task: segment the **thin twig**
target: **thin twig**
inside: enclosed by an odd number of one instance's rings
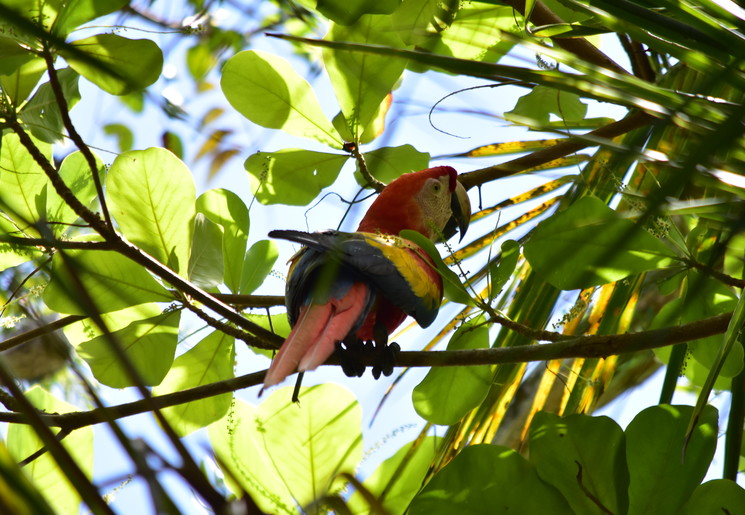
[[[93,154],[88,146],[77,131],[69,115],[69,108],[60,84],[56,69],[54,65],[54,57],[48,45],[46,43],[43,48],[42,54],[45,60],[51,88],[54,94],[57,105],[59,109],[63,124],[67,131],[69,136],[83,155],[90,169],[104,217],[105,222],[109,228],[113,228],[113,226],[106,203],[103,189],[98,172],[98,168]]]

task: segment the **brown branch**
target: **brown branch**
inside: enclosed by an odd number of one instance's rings
[[[377,192],[381,192],[385,185],[385,184],[378,180],[370,173],[365,160],[364,155],[356,144],[351,144],[347,147],[356,161],[361,175],[367,182],[369,186]]]
[[[536,151],[526,155],[501,164],[465,173],[459,176],[460,181],[466,189],[481,185],[487,182],[515,174],[520,172],[566,156],[588,147],[598,145],[593,140],[600,138],[608,140],[649,124],[654,120],[652,116],[642,112],[634,112],[620,120],[594,130],[581,137],[570,138],[553,146]]]
[[[85,316],[75,315],[70,315],[55,321],[15,335],[0,342],[0,352],[4,351],[29,341],[40,336],[50,333],[71,324],[86,318]]]
[[[662,347],[693,340],[725,332],[732,314],[728,313],[687,324],[642,332],[610,335],[586,335],[554,343],[489,349],[402,352],[397,355],[396,366],[411,367],[493,365],[505,363],[517,363],[581,357],[594,358]],[[47,425],[73,429],[151,411],[152,407],[160,409],[218,395],[262,384],[266,370],[173,393],[120,405],[81,412],[40,415]],[[24,415],[17,413],[0,413],[0,422],[15,423],[28,423]],[[335,354],[324,364],[329,365],[339,365],[340,361]],[[372,366],[372,359],[366,358],[365,365]]]
[[[56,69],[54,66],[54,57],[47,43],[43,46],[42,56],[44,57],[49,77],[49,82],[57,103],[63,124],[67,131],[69,136],[84,157],[90,169],[105,221],[109,228],[113,228],[113,226],[104,196],[104,192],[98,172],[98,167],[93,154],[88,146],[77,131],[69,115],[69,108],[60,84]]]
[[[703,263],[701,263],[692,259],[684,258],[681,260],[689,266],[696,269],[713,278],[727,285],[745,289],[745,280],[736,278],[721,272]]]
[[[553,38],[553,43],[559,47],[579,57],[587,62],[626,76],[628,72],[596,47],[584,38]],[[534,4],[529,21],[538,26],[545,25],[565,24],[566,22],[554,13],[544,4],[540,0],[536,0]],[[505,3],[511,6],[521,14],[525,16],[525,0],[507,0]]]

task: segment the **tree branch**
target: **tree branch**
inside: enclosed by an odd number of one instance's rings
[[[526,155],[501,164],[461,174],[459,178],[462,185],[467,189],[535,167],[566,156],[588,147],[598,145],[589,140],[598,138],[611,139],[649,124],[656,118],[642,112],[634,112],[620,120],[594,130],[581,137],[570,138],[553,146],[536,151]]]
[[[83,155],[90,169],[105,221],[109,228],[113,228],[113,226],[104,196],[104,192],[98,172],[98,167],[93,154],[88,146],[83,140],[77,131],[69,115],[69,108],[60,84],[56,69],[54,66],[54,57],[47,43],[45,43],[42,52],[46,65],[49,78],[49,82],[57,103],[63,124],[67,131],[69,136]]]
[[[572,358],[595,358],[642,350],[663,347],[726,332],[732,312],[683,325],[633,333],[610,335],[589,335],[576,337],[555,343],[488,349],[437,351],[405,351],[398,354],[396,366],[414,367],[493,365],[507,363],[517,363]],[[267,371],[261,371],[230,379],[125,404],[86,411],[61,414],[41,414],[44,424],[72,430],[86,426],[150,411],[153,407],[160,409],[218,395],[261,384]],[[19,413],[0,413],[0,422],[17,423],[28,423],[26,417]],[[335,354],[324,365],[339,365],[341,360]],[[363,364],[372,366],[372,358]]]
[[[628,72],[596,47],[584,38],[555,38],[551,40],[555,45],[574,54],[587,62],[626,76]],[[534,2],[529,21],[538,26],[545,25],[565,24],[568,23],[555,14],[544,4],[539,0]],[[511,6],[525,17],[525,0],[507,0],[505,3]]]

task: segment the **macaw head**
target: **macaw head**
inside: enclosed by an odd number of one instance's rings
[[[461,240],[468,227],[471,214],[470,200],[465,189],[457,179],[457,172],[450,166],[440,166],[416,172],[403,174],[386,186],[370,207],[359,226],[358,231],[398,235],[403,230],[408,229],[417,231],[434,241],[444,241],[452,237],[459,229]]]

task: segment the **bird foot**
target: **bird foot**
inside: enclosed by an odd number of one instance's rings
[[[372,375],[377,380],[381,375],[388,376],[392,374],[400,347],[395,341],[390,344],[385,341],[364,341],[355,337],[349,337],[336,343],[336,351],[340,358],[342,369],[347,377],[362,377],[366,368],[365,362],[372,362]]]

